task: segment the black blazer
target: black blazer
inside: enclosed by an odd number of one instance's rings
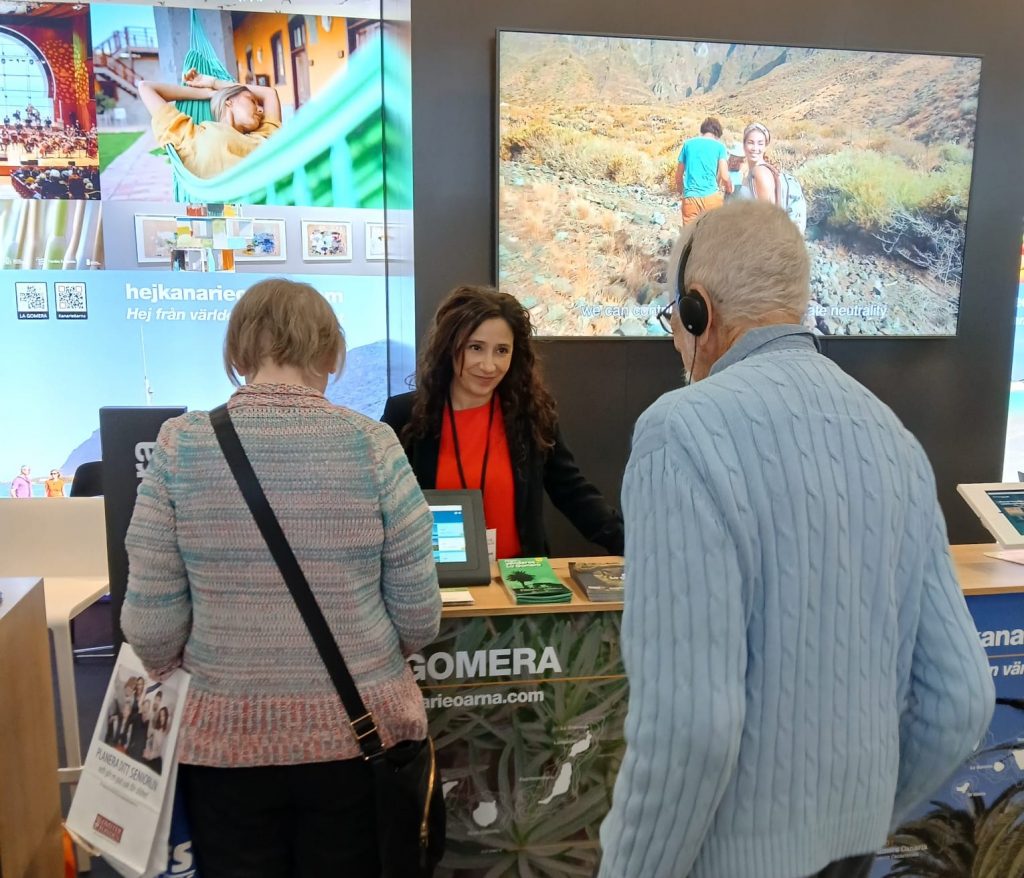
[[[611,555],[622,555],[624,550],[623,521],[621,515],[608,505],[598,490],[582,474],[556,425],[555,445],[547,452],[542,452],[533,444],[528,425],[512,425],[506,420],[505,425],[510,455],[512,459],[515,494],[515,518],[523,556],[547,556],[549,552],[543,518],[543,494],[546,490],[552,501],[585,538],[604,547]],[[403,444],[421,489],[435,489],[440,440],[438,435]],[[389,398],[381,419],[401,437],[402,430],[410,420],[415,391]],[[527,451],[525,466],[520,463],[524,447]]]

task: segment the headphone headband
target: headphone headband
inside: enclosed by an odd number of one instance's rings
[[[680,254],[676,284],[676,307],[683,327],[694,336],[699,336],[706,331],[709,319],[707,304],[703,296],[698,292],[685,288],[685,271],[692,252],[693,243],[703,215],[695,223],[688,239],[684,245]]]

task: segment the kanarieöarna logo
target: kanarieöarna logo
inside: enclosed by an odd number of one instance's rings
[[[440,681],[451,678],[464,679],[485,677],[538,675],[550,671],[561,674],[562,666],[556,651],[553,646],[545,646],[541,652],[529,647],[505,648],[470,652],[458,651],[454,653],[436,652],[427,657],[420,654],[412,654],[408,659],[416,680],[422,682],[427,680]]]
[[[1008,646],[1019,646],[1024,645],[1024,629],[1011,629],[985,630],[978,632],[983,647],[986,648]]]
[[[136,469],[137,479],[142,479],[146,468],[150,463],[156,442],[154,441],[137,442],[135,448]]]

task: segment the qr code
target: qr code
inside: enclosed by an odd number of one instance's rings
[[[80,319],[85,317],[87,313],[86,284],[81,282],[65,282],[54,284],[56,304],[57,319]]]
[[[16,306],[19,318],[28,319],[45,319],[48,315],[48,301],[47,286],[45,282],[15,282]]]

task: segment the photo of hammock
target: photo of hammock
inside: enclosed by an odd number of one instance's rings
[[[147,11],[154,23],[112,30],[110,23],[138,14],[136,7],[93,5],[94,61],[106,98],[99,101],[110,124],[101,128],[101,156],[119,127],[143,129],[137,139],[103,169],[104,201],[227,202],[252,205],[383,208],[383,145],[387,130],[406,130],[410,120],[397,118],[409,101],[383,101],[383,93],[408,95],[407,65],[387,63],[396,50],[382,33],[379,21],[234,11],[224,18],[214,11],[159,7]],[[174,46],[160,46],[157,33],[188,32],[187,50],[177,58]],[[145,66],[147,52],[160,62]],[[216,48],[206,32],[217,33]],[[127,56],[136,69],[117,59]],[[243,103],[252,115],[239,112]]]

